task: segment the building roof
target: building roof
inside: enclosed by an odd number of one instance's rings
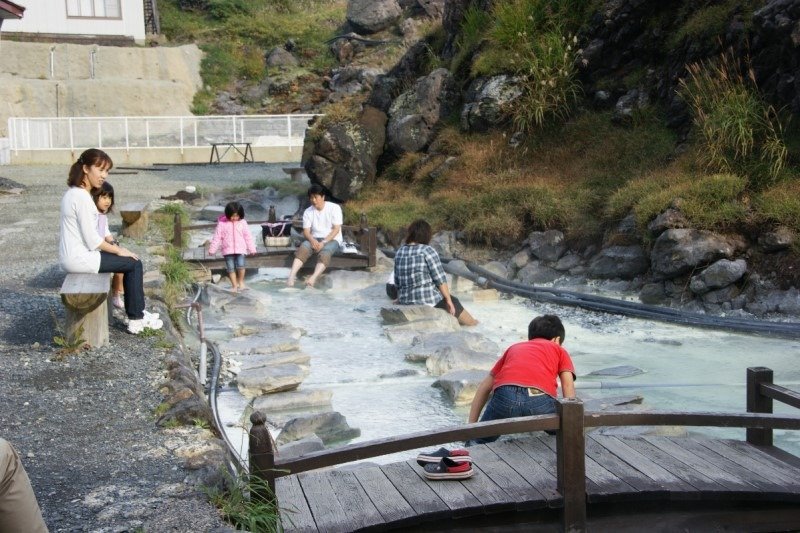
[[[26,8],[8,0],[0,0],[0,19],[22,18],[25,9]]]

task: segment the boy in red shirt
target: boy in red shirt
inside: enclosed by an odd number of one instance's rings
[[[544,315],[535,318],[529,323],[528,340],[510,346],[481,383],[472,402],[468,422],[475,423],[488,398],[489,402],[480,420],[484,421],[552,413],[556,413],[557,377],[561,383],[563,398],[575,398],[574,382],[575,376],[574,366],[568,353],[561,345],[565,336],[564,326],[556,315]],[[494,436],[472,440],[468,444],[494,442],[498,437]]]

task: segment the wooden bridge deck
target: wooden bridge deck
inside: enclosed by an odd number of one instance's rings
[[[267,248],[257,245],[257,253],[246,257],[246,268],[270,268],[281,267],[290,268],[294,257],[295,247],[271,247]],[[220,255],[208,255],[207,248],[192,248],[183,251],[183,260],[190,263],[198,263],[210,269],[225,269],[225,259]],[[374,261],[368,254],[356,253],[345,254],[341,253],[332,257],[330,268],[335,269],[350,269],[367,268],[374,265]],[[303,267],[312,269],[316,261],[316,256],[312,256]]]
[[[366,465],[348,469],[315,470],[276,479],[276,489],[283,525],[287,532],[378,530],[432,525],[442,520],[461,519],[497,513],[546,513],[563,507],[563,499],[557,490],[556,471],[556,437],[542,436],[500,441],[470,448],[475,476],[465,480],[429,481],[414,460],[378,466]],[[800,463],[784,452],[768,453],[772,448],[756,447],[743,441],[674,437],[619,437],[588,434],[586,440],[586,499],[589,504],[643,502],[689,502],[789,504],[790,528],[800,528]]]

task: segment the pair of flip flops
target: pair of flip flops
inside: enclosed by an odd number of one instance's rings
[[[459,449],[449,450],[445,448],[441,448],[433,452],[422,453],[417,456],[417,463],[423,467],[423,473],[426,478],[434,480],[453,479],[459,480],[471,477],[474,473],[472,466],[472,459],[466,449]]]

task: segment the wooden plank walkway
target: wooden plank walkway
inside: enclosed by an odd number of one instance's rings
[[[434,524],[438,521],[482,516],[491,513],[550,512],[563,506],[563,500],[556,487],[556,439],[543,434],[471,447],[475,476],[463,481],[428,481],[414,460],[378,466],[372,464],[346,469],[317,470],[276,479],[276,490],[284,528],[288,532],[345,532],[371,529],[376,530]],[[800,504],[800,468],[797,461],[788,462],[767,452],[770,448],[760,448],[742,441],[685,437],[625,437],[588,434],[586,440],[586,489],[588,504],[639,502],[727,502]],[[796,526],[800,528],[800,509],[798,505]]]

